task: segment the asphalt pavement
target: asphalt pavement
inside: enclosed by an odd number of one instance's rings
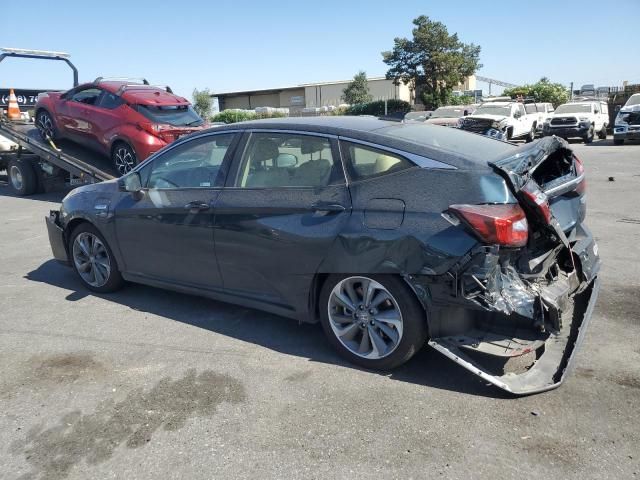
[[[576,370],[559,389],[530,397],[512,398],[426,347],[405,366],[388,375],[361,370],[344,362],[330,349],[318,325],[306,325],[249,309],[134,284],[117,294],[97,295],[84,290],[72,271],[52,260],[43,216],[58,205],[64,193],[43,194],[27,198],[14,198],[0,175],[0,479],[67,479],[404,478],[505,479],[511,478],[614,479],[640,478],[640,145],[613,146],[610,139],[589,145],[573,144],[587,171],[588,224],[595,234],[603,262],[603,286],[586,341],[578,355]]]

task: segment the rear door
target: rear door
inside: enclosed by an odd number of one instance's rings
[[[246,134],[225,187],[216,202],[215,235],[216,250],[226,293],[299,312],[305,312],[308,307],[308,292],[314,276],[350,215],[351,203],[335,137],[308,133],[257,130]]]
[[[191,139],[165,151],[139,169],[143,189],[141,195],[132,194],[124,196],[115,208],[115,220],[118,243],[125,264],[124,269],[129,274],[193,288],[214,289],[222,285],[215,254],[213,231],[214,205],[220,193],[226,175],[227,165],[238,138],[235,133],[221,132]]]

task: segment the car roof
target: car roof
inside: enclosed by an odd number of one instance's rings
[[[112,80],[110,81],[101,81],[97,83],[93,82],[80,85],[79,89],[94,87],[100,88],[114,94],[118,94],[122,99],[129,103],[148,105],[191,105],[187,99],[166,91],[164,87],[150,85],[138,84],[125,81],[119,81]],[[120,92],[120,88],[127,87],[124,91]]]
[[[491,159],[486,157],[482,147],[484,142],[498,142],[508,149],[512,145],[472,133],[446,127],[418,122],[403,122],[386,120],[371,116],[319,116],[315,117],[293,117],[247,121],[211,128],[193,135],[198,136],[202,134],[232,130],[272,130],[295,131],[333,135],[371,143],[377,145],[419,155],[460,168],[476,168],[480,165],[488,166],[487,161]],[[442,148],[438,146],[438,139],[447,137],[454,133],[464,136],[459,139],[463,143],[479,144],[477,149],[465,149],[472,154],[463,154],[455,149]],[[424,129],[422,134],[429,142],[418,142],[392,134],[390,130],[402,130],[412,125],[418,125]],[[491,151],[500,146],[491,144]]]
[[[512,101],[513,102],[505,101],[491,101],[489,102],[485,102],[480,105],[481,106],[489,105],[504,106],[512,105],[513,104],[518,102]]]

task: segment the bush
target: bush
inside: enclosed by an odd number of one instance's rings
[[[211,118],[211,122],[221,122],[229,124],[239,122],[259,119],[276,118],[280,118],[288,116],[285,113],[281,112],[257,113],[252,111],[242,110],[224,110]]]
[[[382,100],[349,106],[346,111],[346,115],[362,115],[385,116],[385,102]],[[411,105],[407,102],[402,100],[392,99],[387,101],[387,116],[396,113],[408,113],[411,109]]]

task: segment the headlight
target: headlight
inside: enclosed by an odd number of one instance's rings
[[[621,124],[623,125],[627,125],[628,123],[628,114],[620,114],[620,113],[616,116],[615,120],[615,124],[617,125]]]
[[[589,118],[585,117],[580,117],[579,120],[581,122],[588,122],[589,120]]]

